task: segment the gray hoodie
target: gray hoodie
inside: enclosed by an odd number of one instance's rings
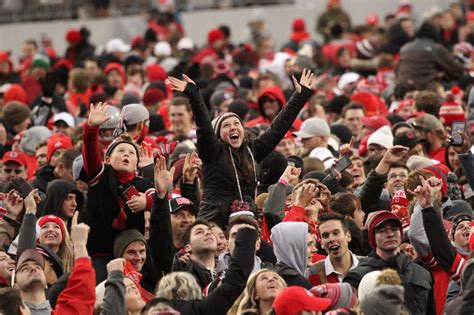
[[[307,223],[301,222],[282,222],[273,227],[271,231],[271,239],[273,243],[273,250],[278,262],[280,262],[298,271],[301,275],[306,276],[307,266],[307,241],[308,227]]]

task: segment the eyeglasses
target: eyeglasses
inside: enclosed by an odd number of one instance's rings
[[[4,171],[3,172],[7,174],[9,174],[13,172],[17,175],[19,175],[24,172],[23,171],[22,169],[12,169],[6,168],[2,170]]]

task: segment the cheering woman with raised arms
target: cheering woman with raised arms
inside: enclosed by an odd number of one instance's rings
[[[203,194],[200,208],[199,217],[217,223],[222,227],[226,226],[230,213],[238,211],[256,211],[255,202],[256,188],[258,184],[256,165],[268,155],[281,140],[292,125],[299,112],[310,97],[315,84],[314,74],[304,69],[299,83],[293,78],[296,91],[265,133],[253,140],[249,140],[244,130],[243,123],[236,114],[229,112],[221,114],[212,121],[199,88],[189,77],[183,74],[183,80],[168,76],[167,82],[173,90],[183,92],[189,97],[197,127],[197,143],[198,153],[203,163]]]

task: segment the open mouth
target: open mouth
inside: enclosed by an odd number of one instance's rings
[[[12,272],[15,270],[15,265],[12,265],[7,267],[7,271]]]
[[[229,137],[232,141],[235,141],[239,139],[240,137],[241,136],[237,133],[231,133]]]
[[[278,286],[275,282],[274,284],[270,284],[267,288],[268,290],[273,289],[278,289]]]
[[[130,160],[126,158],[122,160],[122,163],[128,165],[130,162]]]
[[[462,234],[464,238],[467,238],[467,240],[470,236],[470,231],[469,230],[467,231]]]
[[[329,251],[335,254],[336,253],[339,251],[340,247],[339,245],[333,245],[329,247],[328,246]]]

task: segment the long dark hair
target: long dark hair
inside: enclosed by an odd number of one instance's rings
[[[244,139],[241,146],[236,150],[231,148],[229,144],[223,142],[226,146],[226,150],[229,151],[226,155],[229,163],[232,164],[232,162],[229,154],[232,152],[234,156],[234,159],[240,180],[245,183],[250,184],[255,181],[255,174],[256,170],[251,157],[248,150],[249,139],[245,133]]]

